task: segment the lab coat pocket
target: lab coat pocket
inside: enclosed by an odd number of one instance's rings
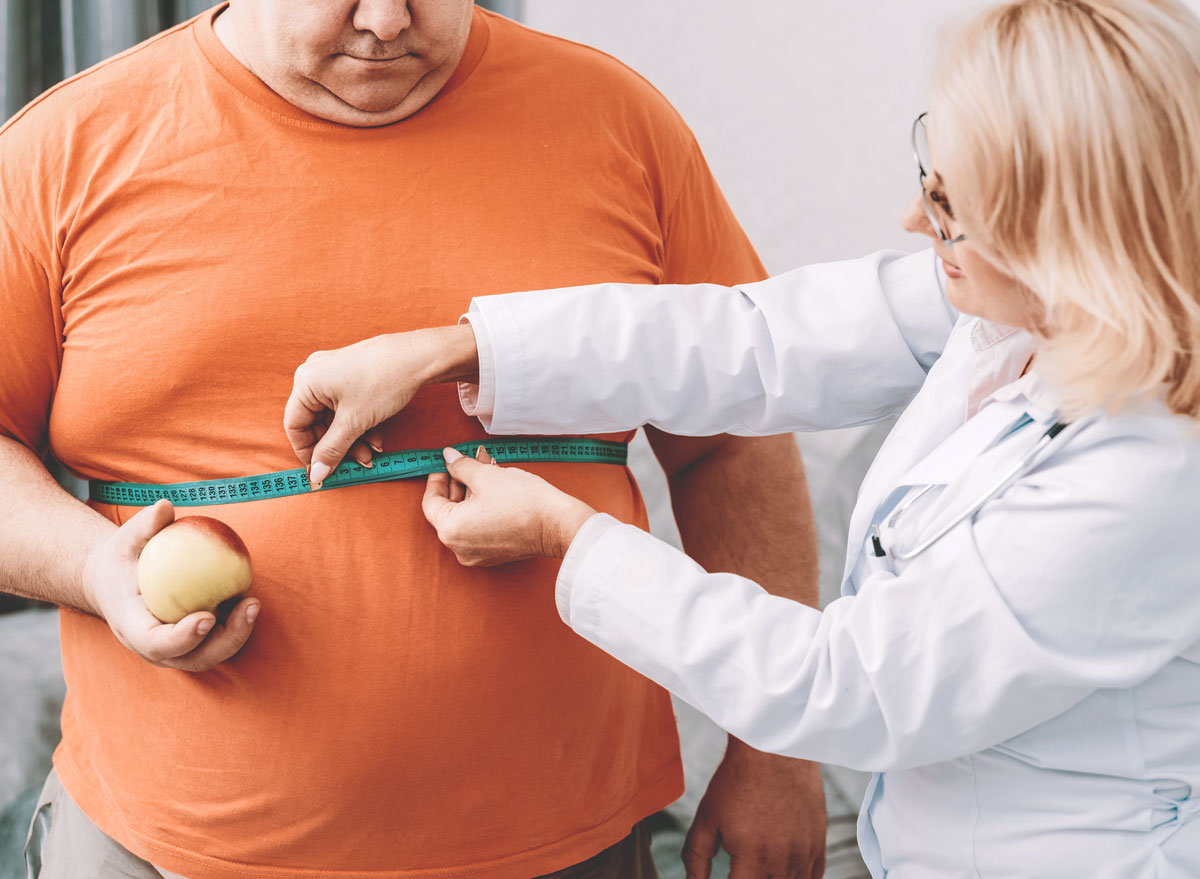
[[[1200,816],[1200,797],[1195,797],[1192,786],[1182,782],[1160,784],[1154,791],[1155,804],[1152,813],[1152,827],[1160,844],[1174,834],[1183,826]]]

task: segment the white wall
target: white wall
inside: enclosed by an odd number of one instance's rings
[[[913,250],[921,243],[898,228],[898,215],[916,189],[916,171],[909,147],[910,123],[925,106],[925,93],[939,25],[979,5],[971,0],[870,0],[821,4],[796,0],[749,0],[743,3],[685,0],[524,0],[523,19],[528,25],[602,48],[636,69],[662,90],[693,127],[723,189],[770,271],[779,272],[806,262],[856,256],[885,246]]]
[[[820,4],[798,0],[747,0],[741,4],[711,0],[524,0],[521,19],[530,26],[604,49],[639,71],[664,92],[693,128],[724,191],[771,273],[814,261],[855,257],[883,247],[917,250],[923,241],[900,230],[898,216],[917,189],[917,174],[909,143],[911,122],[923,108],[939,25],[977,6],[976,0],[866,0]],[[858,483],[882,435],[878,429],[801,436],[821,536],[822,598],[827,601],[836,595],[849,513]],[[663,485],[640,442],[634,449],[634,465],[646,493],[655,533],[676,540]]]

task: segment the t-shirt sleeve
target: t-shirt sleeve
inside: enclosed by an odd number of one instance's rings
[[[664,284],[712,283],[729,286],[763,280],[767,274],[749,239],[731,210],[695,139],[687,131],[683,168],[678,188],[666,206],[662,222],[664,241]]]
[[[41,455],[47,449],[49,413],[59,373],[62,334],[61,311],[57,306],[58,288],[49,271],[33,254],[18,235],[12,223],[0,211],[0,370],[0,436],[15,439]]]

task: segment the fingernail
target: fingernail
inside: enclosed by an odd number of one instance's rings
[[[370,459],[366,459],[368,460],[358,462],[361,466],[368,469],[373,468],[373,461]]]
[[[377,453],[383,453],[383,447],[382,442],[368,442],[368,445]]]
[[[443,455],[444,459],[447,463],[451,463],[463,457],[463,454],[456,449],[448,447],[443,450]]]
[[[324,479],[328,477],[331,471],[330,467],[322,462],[313,462],[310,468],[309,477],[309,481],[313,488],[319,488]]]
[[[246,610],[246,619],[249,624],[253,624],[258,616],[260,609],[260,605],[254,605]]]
[[[207,620],[200,623],[197,627],[197,633],[202,637],[207,635],[213,627],[214,623],[210,620]]]

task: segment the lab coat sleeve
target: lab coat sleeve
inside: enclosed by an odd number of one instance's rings
[[[790,430],[825,429],[872,422],[897,414],[912,399],[950,334],[956,315],[943,297],[932,250],[910,255],[882,252],[859,260],[815,265],[742,287],[609,284],[476,298],[466,318],[475,329],[480,349],[480,386],[459,388],[464,408],[494,434],[614,432],[649,423],[678,435],[771,434]]]
[[[575,631],[703,711],[729,732],[758,749],[871,771],[908,768],[970,754],[1003,742],[1065,711],[1097,689],[1133,687],[1200,640],[1200,544],[1190,532],[1200,517],[1200,443],[1108,438],[1088,442],[1081,433],[1072,449],[1052,458],[896,574],[877,573],[853,596],[839,598],[822,612],[771,594],[743,577],[706,573],[686,556],[637,529],[599,515],[589,521],[564,560],[557,591],[560,613]]]

